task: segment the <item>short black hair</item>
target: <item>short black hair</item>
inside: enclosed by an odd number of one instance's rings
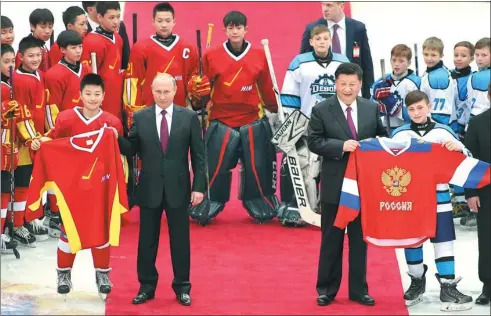
[[[115,1],[99,1],[97,2],[96,3],[96,9],[97,13],[102,15],[103,17],[107,12],[109,10],[121,10],[119,2]]]
[[[80,91],[82,91],[87,85],[100,86],[104,92],[104,82],[101,76],[97,74],[89,73],[83,77],[80,83]]]
[[[6,16],[2,15],[0,19],[0,25],[1,29],[14,28],[14,26],[11,20]]]
[[[408,107],[418,102],[420,102],[424,100],[426,104],[429,104],[430,103],[428,95],[426,93],[419,90],[413,90],[407,94],[404,101],[405,101],[405,106]]]
[[[81,45],[83,41],[82,36],[77,32],[73,30],[67,30],[63,31],[59,34],[57,39],[57,43],[60,48],[65,48],[65,49],[70,45]]]
[[[29,17],[29,23],[35,27],[40,24],[54,24],[54,17],[52,13],[49,9],[43,8],[39,8],[32,11],[32,12]]]
[[[44,45],[44,41],[38,39],[33,37],[34,36],[26,36],[28,37],[24,37],[19,43],[18,52],[22,54],[28,49],[37,47],[42,48]]]
[[[338,67],[335,72],[335,79],[337,80],[340,75],[357,75],[358,79],[362,82],[363,75],[363,71],[359,65],[355,63],[343,63],[338,66]]]
[[[5,53],[9,53],[10,52],[14,54],[15,56],[15,52],[12,46],[8,44],[1,44],[0,51],[1,51],[1,55],[2,57]]]
[[[155,18],[156,14],[159,12],[170,12],[174,18],[174,16],[175,12],[173,7],[167,2],[161,2],[163,3],[159,3],[153,7],[153,18]]]
[[[83,9],[77,6],[70,6],[64,11],[62,16],[63,22],[66,28],[69,24],[75,25],[77,17],[81,15],[85,15],[86,13]]]
[[[233,26],[247,26],[247,17],[242,12],[236,11],[231,11],[227,13],[223,19],[224,27],[226,27],[230,25]]]
[[[82,1],[82,6],[84,10],[88,13],[88,7],[91,7],[96,6],[96,1]]]

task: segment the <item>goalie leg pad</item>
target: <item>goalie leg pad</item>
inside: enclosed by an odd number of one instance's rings
[[[239,199],[243,201],[244,206],[252,217],[260,221],[273,219],[277,214],[278,201],[275,195],[276,187],[276,149],[270,141],[272,137],[272,131],[267,119],[263,118],[250,124],[240,127],[240,134],[243,154],[241,159]]]

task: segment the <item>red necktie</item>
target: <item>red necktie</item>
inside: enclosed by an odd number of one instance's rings
[[[162,119],[160,129],[160,141],[162,150],[165,155],[166,151],[168,145],[169,135],[168,128],[168,124],[165,116],[167,112],[165,111],[167,110],[163,110],[161,111]]]
[[[339,37],[337,33],[339,26],[338,24],[334,24],[333,26],[332,43],[332,52],[335,53],[341,54],[341,46]]]
[[[347,110],[346,108],[347,114],[347,122],[353,137],[354,140],[355,138],[355,141],[358,137],[354,122],[352,116],[351,112],[352,110],[351,106],[347,106]]]

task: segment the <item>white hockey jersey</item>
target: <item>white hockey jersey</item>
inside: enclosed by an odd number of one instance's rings
[[[455,97],[455,101],[456,121],[452,122],[450,126],[454,132],[458,133],[462,133],[466,124],[466,105],[468,94],[468,81],[472,74],[470,67],[459,70],[455,69],[451,71],[452,76],[454,84],[456,90]]]
[[[282,104],[286,113],[290,113],[298,109],[308,117],[310,117],[313,106],[335,94],[335,72],[340,64],[350,61],[344,55],[333,53],[331,61],[325,65],[318,62],[315,57],[313,52],[308,52],[296,56],[290,64],[283,83],[281,94],[281,98]]]
[[[467,84],[468,96],[465,104],[465,108],[464,112],[466,125],[472,117],[482,113],[490,108],[490,102],[488,98],[488,89],[491,78],[491,69],[489,66],[488,68],[478,71],[472,74]]]
[[[437,122],[446,125],[450,125],[452,122],[457,120],[457,114],[455,110],[455,101],[456,91],[450,71],[441,62],[441,66],[423,74],[421,81],[421,86],[420,90],[426,93],[428,96],[432,107],[431,112],[431,117]]]
[[[409,92],[420,89],[421,79],[410,70],[407,75],[402,78],[399,78],[399,80],[395,80],[392,74],[386,74],[386,80],[390,79],[393,81],[390,92],[398,101],[401,105],[401,110],[394,116],[390,116],[390,122],[391,128],[399,127],[410,122],[405,103],[405,98]],[[375,81],[371,88],[371,101],[376,102],[378,101],[374,99],[374,93],[373,88],[383,79],[379,77],[379,79]],[[385,127],[386,122],[383,117],[382,121]],[[381,112],[381,117],[385,116]]]

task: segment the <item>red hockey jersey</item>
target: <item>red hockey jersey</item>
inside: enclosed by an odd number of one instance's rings
[[[263,106],[272,112],[277,112],[277,105],[265,55],[263,49],[255,49],[251,48],[251,43],[247,42],[248,44],[246,50],[238,57],[234,56],[228,49],[225,42],[222,46],[212,49],[203,56],[203,71],[213,84],[212,88],[211,99],[212,103],[209,109],[209,120],[219,120],[224,124],[231,127],[237,127],[248,124],[258,119],[264,115]]]
[[[121,159],[118,144],[113,132],[109,129],[104,128],[97,131],[71,137],[59,139],[44,143],[36,155],[34,167],[28,193],[27,202],[26,220],[30,221],[43,215],[41,204],[43,194],[50,190],[55,192],[61,216],[71,250],[75,253],[80,250],[101,246],[108,242],[112,246],[118,246],[122,216],[126,216],[128,211],[128,203]]]
[[[48,53],[48,58],[50,67],[52,67],[57,64],[62,59],[63,55],[56,41],[50,48],[49,52]]]
[[[343,229],[361,213],[363,235],[366,242],[376,246],[398,248],[414,247],[435,235],[436,229],[437,207],[435,188],[438,183],[449,183],[466,188],[480,188],[490,183],[490,164],[466,156],[461,153],[449,151],[440,144],[428,143],[423,140],[409,139],[398,141],[385,138],[360,141],[360,147],[350,155],[342,187],[338,212],[334,225]]]
[[[109,34],[98,32],[99,28],[85,36],[83,40],[83,51],[81,61],[91,66],[91,53],[95,51],[97,60],[97,71],[104,81],[105,89],[105,95],[102,106],[103,110],[115,115],[118,119],[122,120],[122,93],[123,77],[121,68],[122,62],[122,54],[123,42],[121,37],[118,33]]]
[[[151,88],[151,84],[155,76],[160,73],[167,73],[173,76],[176,80],[177,88],[177,92],[174,99],[175,104],[186,107],[187,86],[187,82],[192,75],[197,73],[198,63],[198,59],[197,52],[194,46],[189,44],[184,41],[177,35],[173,43],[168,47],[159,42],[154,36],[139,41],[132,47],[130,57],[129,64],[126,72],[123,98],[125,106],[140,106],[144,105],[148,106],[154,104]]]
[[[99,114],[90,119],[88,119],[83,116],[81,107],[77,107],[60,112],[58,116],[55,127],[47,136],[54,139],[57,138],[70,137],[79,134],[81,134],[98,130],[105,126],[109,127],[113,127],[117,129],[119,134],[123,135],[123,127],[121,121],[113,115],[107,112],[101,110]]]
[[[86,74],[91,73],[90,67],[86,64],[81,64],[78,72],[76,73],[63,62],[59,62],[51,67],[45,75],[45,84],[48,94],[48,103],[57,105],[60,112],[64,110],[71,109],[76,106],[81,104],[80,95],[80,81]]]

